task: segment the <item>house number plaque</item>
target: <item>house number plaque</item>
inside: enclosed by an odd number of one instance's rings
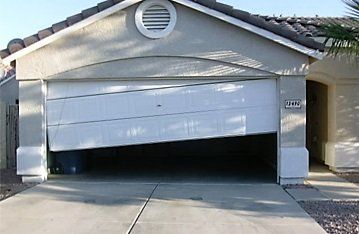
[[[291,100],[286,100],[285,103],[285,108],[288,109],[301,109],[301,104],[302,100],[298,99],[293,99]]]

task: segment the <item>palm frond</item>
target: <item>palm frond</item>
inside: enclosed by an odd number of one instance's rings
[[[359,18],[359,0],[343,0],[343,1],[347,6],[348,11],[349,9],[349,15],[350,15],[357,18],[358,20]]]
[[[345,54],[354,55],[359,57],[359,30],[351,28],[336,24],[330,24],[332,25],[327,25],[323,27],[323,29],[327,37],[326,42],[331,42],[331,46],[329,50],[329,54],[336,56],[339,54]]]
[[[328,41],[331,42],[331,46],[328,52],[329,55],[336,56],[342,54],[353,56],[359,60],[359,28],[353,28],[346,26],[338,24],[330,24],[322,27],[322,29],[326,35],[326,39],[325,43],[327,44]],[[349,14],[353,17],[353,20],[359,20],[359,0],[342,0],[347,6],[350,12]]]

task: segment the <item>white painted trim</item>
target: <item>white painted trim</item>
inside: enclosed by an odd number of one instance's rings
[[[276,34],[260,28],[215,10],[209,8],[194,2],[187,0],[171,0],[180,4],[196,10],[209,15],[226,22],[251,32],[290,48],[304,54],[317,59],[322,59],[325,54],[318,51],[304,46]],[[29,46],[14,53],[3,59],[3,63],[6,65],[10,65],[11,62],[40,48],[49,44],[64,36],[76,31],[102,19],[118,11],[122,10],[135,4],[144,1],[142,0],[126,0],[119,3],[92,16],[77,23],[35,43]]]
[[[3,63],[9,66],[11,62],[38,49],[51,43],[65,36],[85,27],[102,19],[108,16],[133,5],[144,0],[126,0],[119,3],[94,15],[87,18],[77,23],[58,32],[53,34],[48,37],[41,40],[25,48],[18,51],[18,52],[14,53],[3,59]]]
[[[11,76],[5,79],[0,82],[0,87],[5,84],[12,80],[12,79],[16,77],[15,73],[14,75]]]
[[[264,29],[258,27],[228,15],[215,10],[209,8],[194,2],[187,0],[171,0],[173,1],[198,11],[209,15],[226,22],[256,34],[268,39],[285,46],[307,55],[314,58],[318,59],[322,59],[325,54],[317,50],[311,49],[300,44],[292,41],[289,39],[283,37]]]

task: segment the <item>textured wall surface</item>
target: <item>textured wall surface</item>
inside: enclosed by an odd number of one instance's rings
[[[17,150],[17,173],[21,175],[27,175],[36,176],[35,180],[27,180],[23,178],[23,181],[34,182],[42,181],[47,177],[46,149],[47,145],[46,138],[46,121],[45,106],[46,86],[43,81],[38,80],[36,81],[23,81],[19,83],[20,95],[19,116],[19,136],[20,146]]]
[[[338,168],[357,168],[359,171],[359,83],[357,84],[338,84],[336,87],[336,123],[337,131],[335,148],[335,152],[336,156],[334,162],[333,167]]]
[[[335,59],[327,57],[320,61],[318,61],[310,65],[308,77],[307,78],[327,85],[328,91],[328,142],[325,148],[325,163],[335,170],[339,171],[349,169],[359,171],[359,97],[358,93],[359,85],[359,66],[355,61],[347,58],[339,57]]]
[[[233,65],[241,65],[275,73],[289,75],[306,74],[308,66],[308,57],[288,48],[214,18],[176,4],[178,19],[175,29],[168,37],[156,40],[149,39],[140,34],[135,26],[134,15],[137,6],[133,6],[124,11],[119,12],[56,41],[18,60],[18,79],[31,79],[44,78],[77,68],[109,61],[140,57],[157,56],[171,56],[206,59],[228,63]],[[229,68],[223,64],[217,66],[212,74],[207,72],[206,76],[216,75],[221,76],[221,70],[225,75]],[[184,61],[181,65],[185,72],[190,61]],[[162,70],[165,67],[154,64],[152,70],[158,69]],[[126,69],[142,69],[142,65]],[[143,66],[149,66],[146,61]]]
[[[337,102],[337,141],[343,142],[359,142],[359,84],[354,84],[348,85],[340,84],[336,86]]]
[[[19,114],[20,116],[20,128],[19,133],[21,146],[30,146],[41,145],[43,140],[44,117],[43,94],[43,89],[41,81],[28,81],[24,82],[20,82],[20,90],[21,90],[19,98],[20,98]]]
[[[297,182],[302,183],[302,178],[306,177],[308,173],[308,152],[306,148],[305,129],[306,131],[306,81],[304,76],[294,76],[290,77],[281,77],[279,80],[279,89],[280,95],[279,99],[280,117],[280,143],[279,168],[280,183],[292,183],[289,181],[293,179],[293,183]],[[286,109],[285,106],[286,100],[301,100],[301,109]],[[299,180],[295,182],[295,178],[299,178]]]

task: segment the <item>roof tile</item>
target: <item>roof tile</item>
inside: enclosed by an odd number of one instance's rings
[[[8,49],[2,49],[4,50],[0,50],[0,58],[4,58],[10,55],[11,54]]]
[[[66,19],[65,21],[62,21],[58,23],[52,25],[53,32],[55,33],[64,29],[68,27]]]
[[[82,11],[82,15],[84,19],[89,17],[93,15],[98,13],[99,11],[97,6],[91,8],[89,8]]]
[[[250,12],[249,14],[248,12],[237,9],[235,9],[231,12],[231,16],[232,16],[238,19],[245,21],[247,21],[250,16]]]
[[[30,36],[23,39],[25,46],[27,47],[35,43],[40,40],[37,34]]]
[[[100,12],[101,11],[102,11],[114,5],[114,2],[112,0],[109,0],[102,2],[97,5],[97,6]]]
[[[255,16],[252,15],[252,16],[248,18],[247,22],[252,24],[256,26],[261,28],[265,28],[265,23],[266,21],[262,18]]]
[[[74,25],[75,24],[81,21],[83,18],[81,13],[74,15],[69,17],[66,19],[68,26]]]
[[[7,48],[10,53],[14,53],[24,48],[25,46],[23,41],[21,40],[23,39],[14,39],[12,40],[8,43]]]
[[[214,8],[215,4],[216,4],[216,0],[193,0],[193,1],[198,3],[202,5],[210,8]]]
[[[217,2],[216,2],[214,6],[214,10],[215,8],[216,10],[228,15],[231,15],[233,10],[233,7],[229,5]]]
[[[39,31],[38,34],[39,39],[41,40],[53,34],[54,33],[51,27],[49,28],[47,28]]]

